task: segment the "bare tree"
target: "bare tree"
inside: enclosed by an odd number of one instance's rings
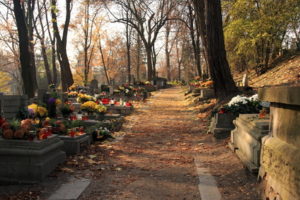
[[[131,26],[130,26],[128,22],[126,24],[126,40],[127,56],[127,77],[128,83],[131,83],[131,54],[132,38],[132,34],[133,30]],[[127,10],[126,12],[126,18],[131,18],[130,15],[130,14]]]
[[[37,24],[38,23],[34,23],[34,26],[37,38],[40,40],[42,57],[43,57],[44,65],[46,73],[47,80],[49,85],[53,83],[53,81],[47,54],[47,47],[45,43],[46,39],[46,32],[43,20],[44,16],[47,15],[47,8],[45,7],[45,0],[44,1],[44,2],[37,2],[38,13],[37,16],[40,27],[38,29]]]
[[[81,46],[82,44],[84,63],[84,85],[87,86],[90,72],[92,59],[95,47],[95,41],[93,41],[94,37],[94,33],[95,21],[99,12],[100,8],[101,7],[97,6],[92,7],[93,5],[93,1],[89,0],[83,0],[81,5],[84,7],[83,11],[79,13],[78,18],[79,16],[79,22],[82,33],[83,31]]]
[[[71,16],[72,0],[65,0],[66,4],[66,15],[62,37],[60,34],[57,21],[57,0],[51,0],[51,10],[52,22],[57,45],[57,50],[58,60],[60,64],[61,74],[61,79],[62,87],[63,91],[67,91],[68,87],[69,87],[74,83],[72,74],[68,57],[67,52],[67,43],[68,33]]]
[[[120,22],[129,25],[136,30],[140,37],[144,45],[146,51],[147,61],[147,79],[152,80],[155,75],[153,71],[153,63],[152,56],[153,47],[157,39],[159,33],[161,29],[165,24],[168,19],[169,14],[172,10],[176,4],[176,1],[166,0],[156,1],[144,0],[146,1],[138,0],[139,1],[133,0],[125,0],[127,1],[119,0],[114,0],[115,3],[120,7],[122,11],[121,16],[117,16],[112,13],[116,20],[116,22]],[[127,12],[131,14],[129,18],[125,17]]]

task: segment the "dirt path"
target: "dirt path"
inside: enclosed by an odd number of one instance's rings
[[[184,99],[183,90],[179,88],[171,88],[158,92],[145,103],[141,104],[132,115],[128,116],[122,132],[117,133],[118,137],[112,142],[97,142],[78,155],[69,157],[66,162],[59,167],[43,182],[35,185],[0,185],[0,199],[11,200],[23,200],[27,199],[38,200],[46,199],[59,189],[63,184],[68,183],[71,187],[65,192],[69,193],[76,189],[71,186],[78,180],[87,179],[91,181],[90,185],[81,196],[80,200],[121,200],[125,199],[136,200],[199,200],[207,190],[202,188],[201,196],[198,188],[199,182],[198,172],[202,169],[209,172],[217,182],[218,189],[223,200],[255,200],[259,199],[256,177],[248,173],[238,159],[229,149],[226,140],[215,141],[212,136],[206,134],[208,122],[206,119],[198,119],[193,107],[187,105]],[[205,172],[202,178],[206,178]],[[210,198],[204,200],[216,200]]]
[[[126,135],[124,139],[111,145],[103,145],[110,150],[109,165],[111,168],[102,174],[102,178],[95,180],[91,187],[87,190],[81,199],[141,199],[145,200],[152,199],[200,199],[198,187],[198,179],[194,165],[194,146],[197,136],[201,133],[200,126],[196,127],[196,122],[184,101],[184,96],[177,87],[159,92],[153,97],[141,108],[136,111],[133,115],[129,117],[128,122],[125,126]]]
[[[197,116],[184,100],[183,91],[179,88],[171,88],[156,93],[146,104],[141,106],[133,115],[129,116],[123,130],[124,132],[124,138],[112,144],[111,143],[103,144],[99,146],[107,156],[105,163],[99,172],[94,171],[94,179],[91,185],[82,196],[80,200],[95,199],[115,199],[119,200],[128,199],[132,200],[136,199],[141,200],[188,200],[201,199],[198,187],[199,179],[194,160],[196,156],[201,163],[201,167],[208,169],[217,181],[218,187],[223,200],[254,200],[259,199],[258,196],[255,177],[247,173],[240,162],[235,156],[227,147],[227,141],[214,141],[211,135],[204,134],[207,129],[207,122],[204,120],[200,121]]]

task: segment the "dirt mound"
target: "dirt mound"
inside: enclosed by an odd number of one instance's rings
[[[259,76],[256,75],[255,70],[251,70],[249,74],[249,85],[252,87],[260,87],[274,85],[294,84],[298,82],[299,84],[300,80],[300,55],[296,55],[291,57],[291,58],[280,63],[276,66],[270,70],[263,74]],[[241,82],[243,76],[243,72],[239,74],[234,74],[234,78],[237,82]]]

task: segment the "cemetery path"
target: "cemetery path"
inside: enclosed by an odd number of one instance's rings
[[[256,177],[246,172],[242,164],[227,146],[227,140],[215,141],[211,135],[203,134],[207,131],[208,120],[204,118],[198,118],[197,113],[194,113],[195,108],[191,107],[185,100],[183,92],[180,88],[171,88],[156,92],[146,103],[138,104],[135,112],[127,118],[122,131],[117,133],[117,139],[111,142],[97,142],[78,155],[68,157],[67,161],[59,167],[44,182],[34,185],[0,185],[0,199],[18,200],[23,199],[51,199],[59,200],[66,199],[76,199],[81,193],[80,200],[121,200],[125,199],[136,200],[193,200],[197,199],[206,200],[216,200],[216,198],[206,198],[210,194],[206,188],[200,188],[201,195],[198,188],[199,180],[199,174],[204,173],[200,176],[201,184],[207,177],[207,172],[213,175],[223,200],[260,200],[257,191]]]
[[[116,142],[99,145],[106,156],[105,161],[100,171],[94,171],[94,178],[91,185],[83,194],[80,199],[82,200],[93,199],[122,199],[155,200],[159,199],[166,200],[188,200],[201,199],[200,193],[198,188],[199,180],[195,164],[195,157],[200,163],[200,168],[209,170],[213,175],[217,181],[218,187],[223,199],[234,200],[254,200],[259,199],[256,186],[256,178],[247,173],[240,162],[227,147],[227,141],[214,141],[211,135],[204,134],[207,129],[207,121],[199,119],[185,100],[182,89],[178,88],[170,88],[158,92],[139,108],[137,108],[133,115],[127,117],[127,120],[121,133],[124,137]],[[209,197],[208,200],[214,200]]]
[[[183,92],[178,88],[171,88],[157,93],[132,115],[127,118],[127,122],[124,126],[125,135],[123,139],[113,144],[105,144],[102,146],[108,150],[111,157],[108,157],[110,169],[104,171],[101,178],[94,181],[85,193],[83,194],[81,199],[141,199],[145,200],[156,199],[200,199],[198,185],[199,179],[194,164],[195,143],[197,137],[201,131],[201,126],[195,126],[198,121],[188,108],[184,100]]]

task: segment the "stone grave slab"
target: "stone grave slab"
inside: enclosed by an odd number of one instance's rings
[[[91,183],[91,180],[87,179],[82,179],[84,178],[78,179],[73,177],[69,179],[67,183],[62,184],[48,199],[49,200],[75,200],[79,199],[81,195]]]
[[[124,106],[108,106],[107,109],[108,112],[113,114],[128,115],[132,113],[133,112],[133,108],[131,105],[130,107]]]
[[[65,161],[67,155],[61,149],[64,143],[55,135],[54,135],[45,140],[36,140],[32,141],[22,140],[9,140],[0,138],[0,182],[23,183],[34,183],[42,181],[43,179],[57,167],[57,165]]]
[[[234,120],[235,128],[231,133],[231,138],[229,144],[231,148],[238,156],[247,168],[253,173],[257,173],[260,165],[260,158],[262,143],[262,138],[268,134],[269,130],[269,125],[270,119],[259,119],[257,114],[240,114],[238,118]]]
[[[64,136],[60,135],[59,138],[64,142],[63,147],[63,149],[69,157],[69,155],[74,155],[79,153],[83,151],[83,149],[87,148],[90,144],[90,136],[86,134],[83,134],[85,135],[71,137],[69,136]]]

